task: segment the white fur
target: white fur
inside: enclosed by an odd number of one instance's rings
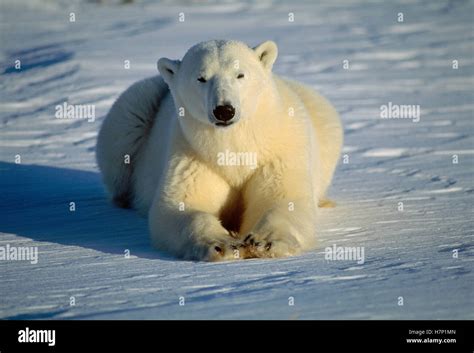
[[[277,48],[274,42],[265,42],[253,49],[238,41],[210,41],[191,47],[181,62],[162,58],[157,65],[166,85],[159,76],[142,81],[129,88],[118,100],[108,115],[100,132],[97,149],[98,162],[107,188],[114,198],[130,195],[133,206],[143,214],[148,213],[152,241],[155,246],[187,259],[214,260],[254,257],[278,257],[296,254],[314,245],[318,206],[324,199],[340,154],[342,143],[342,127],[337,113],[328,101],[307,86],[280,78],[271,71],[277,56]],[[217,155],[227,150],[235,152],[252,152],[257,156],[257,167],[217,164]],[[225,127],[216,127],[213,110],[216,106],[229,103],[235,108],[235,124]],[[132,163],[124,167],[123,154],[132,155]],[[180,108],[184,108],[184,116],[179,116]],[[199,77],[205,78],[207,82],[198,82]]]

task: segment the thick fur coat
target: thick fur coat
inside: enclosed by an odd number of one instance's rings
[[[341,152],[343,133],[337,112],[326,99],[305,85],[278,77],[271,71],[277,56],[277,45],[269,40],[252,49],[238,41],[209,41],[192,46],[181,61],[163,58],[158,61],[159,76],[140,81],[125,91],[113,105],[102,126],[97,143],[97,159],[106,187],[115,203],[122,207],[133,207],[148,217],[152,243],[158,248],[187,259],[211,261],[257,257],[281,257],[297,254],[315,245],[315,227],[318,220],[318,205],[329,204],[325,197]]]

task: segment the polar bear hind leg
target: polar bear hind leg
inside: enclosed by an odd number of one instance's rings
[[[156,76],[137,82],[130,87],[118,98],[105,118],[99,133],[96,152],[97,162],[102,175],[105,186],[115,204],[123,208],[128,208],[133,206],[134,193],[132,180],[136,158],[145,142],[153,124],[156,115],[160,107],[160,103],[168,91],[168,87],[160,77]]]
[[[343,128],[338,113],[329,101],[310,87],[293,81],[285,80],[287,83],[303,102],[310,115],[317,138],[319,142],[321,169],[321,179],[320,192],[318,199],[318,203],[319,207],[334,207],[336,203],[326,198],[326,192],[332,180],[333,175],[341,154],[343,139]]]

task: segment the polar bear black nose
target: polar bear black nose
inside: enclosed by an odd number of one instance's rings
[[[213,113],[216,119],[222,122],[227,122],[229,121],[234,117],[235,113],[235,108],[232,106],[227,104],[225,105],[220,105],[216,107],[213,111]]]

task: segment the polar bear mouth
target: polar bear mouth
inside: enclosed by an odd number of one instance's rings
[[[215,122],[215,125],[221,127],[226,127],[231,125],[235,122],[231,121],[227,121],[229,122]]]

